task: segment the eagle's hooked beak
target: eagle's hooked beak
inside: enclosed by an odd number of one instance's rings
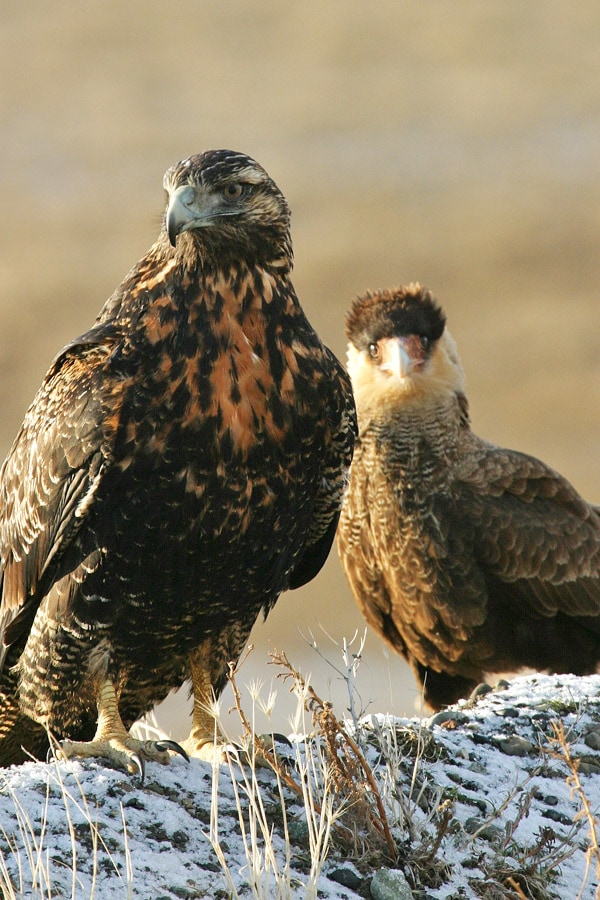
[[[185,231],[209,226],[226,218],[239,215],[243,208],[238,204],[224,202],[223,197],[201,186],[186,185],[179,186],[170,196],[166,214],[166,225],[170,243],[175,247],[177,235]]]
[[[170,243],[175,247],[177,235],[184,231],[203,225],[203,215],[200,206],[196,189],[190,185],[183,185],[175,190],[170,196],[166,214],[166,225]]]

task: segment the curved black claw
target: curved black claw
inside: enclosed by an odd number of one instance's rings
[[[260,738],[264,741],[266,746],[275,757],[280,764],[289,768],[294,768],[296,764],[296,760],[293,754],[288,754],[288,748],[291,750],[294,746],[287,736],[280,733],[274,733],[271,735],[261,735]]]
[[[136,765],[140,778],[140,783],[143,784],[145,777],[145,763],[144,758],[137,754],[138,753],[133,753],[130,757],[131,761]]]
[[[189,756],[180,744],[174,741],[167,739],[155,742],[156,749],[161,752],[167,750],[171,750],[184,758],[186,762],[189,762]]]
[[[261,744],[267,754],[272,754],[279,764],[290,767],[295,765],[295,760],[288,755],[286,751],[287,747],[293,748],[293,744],[285,735],[278,733],[265,733],[256,736],[260,748]],[[255,765],[260,768],[270,768],[271,764],[259,750],[255,753],[251,750],[253,738],[249,737],[245,743],[232,745],[239,763],[243,765]]]
[[[46,763],[55,762],[68,759],[66,755],[61,755],[64,743],[68,742],[68,738],[64,740],[53,740],[48,749],[46,756]]]

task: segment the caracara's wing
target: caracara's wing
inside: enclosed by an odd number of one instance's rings
[[[406,647],[398,615],[397,598],[393,596],[386,582],[373,547],[368,538],[369,531],[353,527],[346,513],[348,506],[352,507],[352,500],[348,498],[342,514],[341,525],[337,535],[337,542],[341,562],[355,600],[368,625],[372,627],[379,636],[385,640],[398,652],[406,655]]]
[[[357,430],[356,416],[352,391],[348,377],[337,360],[328,348],[324,348],[326,364],[321,373],[324,401],[321,414],[327,418],[327,442],[321,465],[321,481],[315,504],[311,526],[303,552],[290,576],[289,585],[291,589],[298,588],[315,577],[325,563],[335,537],[343,497],[347,484],[354,443]]]
[[[75,535],[85,519],[103,474],[105,431],[102,409],[102,395],[107,389],[100,376],[116,340],[109,327],[98,327],[72,343],[57,357],[27,413],[18,435],[0,472],[0,668],[2,660],[2,646],[12,643],[29,628],[37,607],[57,576],[64,573],[65,560]],[[69,559],[67,572],[83,560]]]
[[[368,624],[398,652],[406,654],[405,630],[403,626],[413,622],[422,605],[419,601],[419,589],[423,586],[422,567],[408,551],[406,560],[403,551],[407,550],[406,523],[399,510],[398,499],[381,469],[377,450],[370,442],[364,443],[359,437],[351,470],[349,487],[345,496],[337,537],[340,559],[355,599]]]
[[[552,616],[559,612],[574,616],[597,616],[600,611],[600,516],[597,509],[585,502],[562,476],[538,460],[518,452],[499,449],[482,442],[482,452],[477,464],[463,481],[456,482],[454,526],[471,545],[471,551],[487,583],[490,595],[495,589],[509,590],[515,599],[528,605],[533,615]]]

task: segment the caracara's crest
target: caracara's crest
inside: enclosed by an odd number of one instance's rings
[[[415,335],[422,337],[431,342],[438,341],[444,331],[446,319],[442,310],[428,290],[415,282],[405,287],[400,287],[394,290],[383,290],[376,292],[368,292],[355,300],[346,320],[346,336],[359,349],[368,349],[369,345],[376,344],[382,338]]]
[[[46,726],[61,740],[64,755],[105,756],[130,769],[142,769],[145,758],[165,762],[170,749],[213,759],[215,728],[209,705],[226,683],[229,662],[237,660],[259,612],[267,615],[282,591],[305,584],[320,571],[333,542],[354,442],[355,411],[348,377],[307,321],[290,280],[292,261],[288,202],[260,164],[241,153],[221,150],[203,152],[175,165],[165,174],[166,208],[158,239],[111,296],[91,329],[70,343],[57,357],[32,404],[0,474],[0,766],[45,752]],[[186,680],[192,680],[194,700],[192,731],[185,744],[134,741],[126,728]]]
[[[437,708],[466,695],[489,673],[526,668],[583,674],[595,671],[600,661],[600,517],[598,508],[586,503],[563,477],[537,459],[484,442],[471,431],[461,365],[442,310],[426,289],[413,285],[365,295],[355,302],[348,317],[348,369],[355,393],[360,431],[338,533],[338,545],[343,566],[360,609],[377,633],[409,661],[430,705]]]

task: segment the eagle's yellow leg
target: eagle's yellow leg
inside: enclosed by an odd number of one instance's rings
[[[247,747],[236,744],[228,744],[219,728],[214,711],[213,673],[206,661],[211,659],[211,644],[207,641],[191,654],[190,658],[194,701],[191,733],[181,746],[188,756],[211,762],[215,760],[220,763],[227,761],[229,751],[233,751],[233,757],[238,763],[262,766],[271,766],[259,752],[252,751]],[[260,740],[268,750],[273,750],[273,735],[261,735]]]
[[[146,759],[167,765],[170,757],[168,748],[178,751],[179,747],[173,741],[144,741],[133,738],[123,724],[118,707],[118,699],[114,684],[110,679],[101,682],[97,697],[98,711],[98,720],[96,733],[91,742],[80,742],[65,740],[60,743],[60,754],[66,758],[78,757],[89,758],[101,757],[107,759],[116,766],[133,773],[138,772],[143,778]]]
[[[210,647],[207,641],[190,655],[194,703],[193,704],[192,727],[188,738],[182,743],[182,747],[189,756],[212,762],[216,753],[218,762],[225,761],[225,742],[217,724],[213,710],[214,702],[214,693],[211,672],[206,662],[210,657]]]

